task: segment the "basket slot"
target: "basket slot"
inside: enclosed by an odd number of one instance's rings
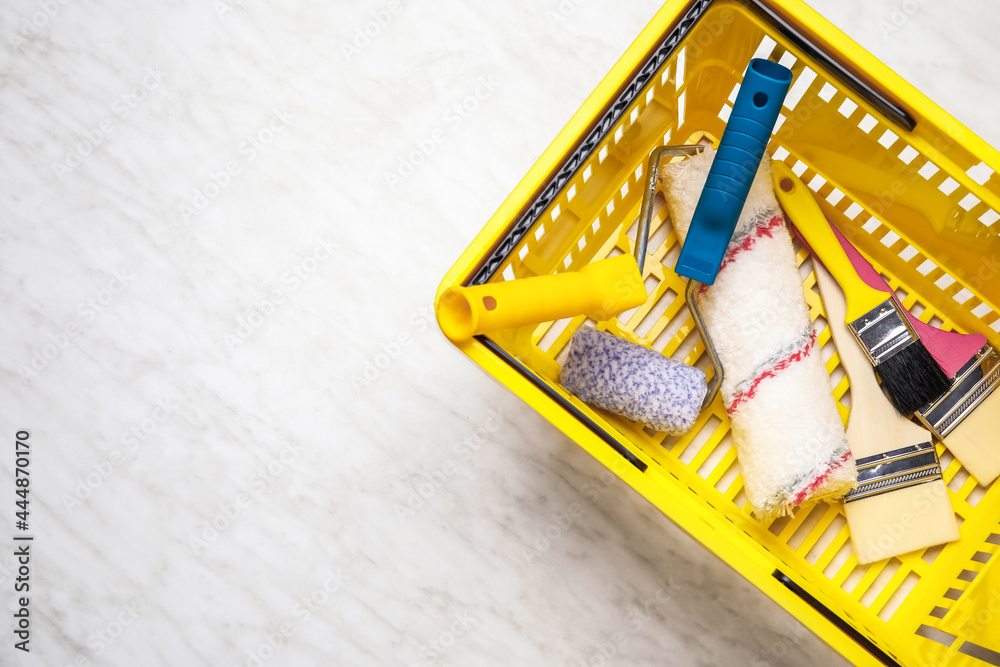
[[[771,57],[777,44],[771,37],[766,35],[761,39],[757,48],[752,57],[755,58],[772,59]]]
[[[961,466],[957,459],[949,452],[944,452],[944,456],[946,463],[942,461],[941,466],[944,479],[949,488],[954,492],[957,493],[966,480],[969,479],[969,475]]]
[[[654,256],[657,252],[664,244],[672,233],[673,229],[671,225],[662,220],[658,220],[655,216],[653,220],[653,229],[647,247],[647,252],[650,256]]]
[[[934,641],[944,646],[949,647],[955,642],[955,636],[928,625],[922,625],[917,629],[916,634],[929,640]]]
[[[682,463],[689,466],[697,460],[699,466],[711,450],[721,439],[725,433],[719,433],[719,428],[723,423],[715,414],[710,414],[705,422],[701,424],[697,432],[692,431],[691,437],[685,439],[678,443],[677,449],[673,452]],[[702,451],[708,449],[703,456],[699,457]]]
[[[981,185],[985,184],[990,180],[995,171],[984,162],[980,162],[966,170],[967,175],[975,182]]]
[[[676,235],[672,230],[665,241],[666,247],[666,251],[660,261],[664,266],[671,267],[675,266],[681,250],[681,245],[678,240]]]
[[[938,546],[931,547],[924,551],[921,557],[927,564],[932,565],[943,551],[945,547],[944,545],[936,545]]]
[[[803,66],[798,74],[796,79],[791,86],[782,105],[791,112],[794,111],[803,97],[811,87],[817,78],[817,73],[808,67]],[[814,95],[819,91],[814,91]]]
[[[674,75],[673,80],[674,86],[676,91],[680,92],[686,83],[685,75],[686,67],[686,48],[682,47],[678,51],[676,55]]]
[[[995,651],[968,641],[963,643],[959,650],[960,653],[970,656],[990,665],[1000,666],[1000,652]]]
[[[650,331],[660,320],[669,307],[674,304],[679,295],[676,292],[662,284],[662,290],[658,290],[655,302],[648,312],[634,329],[635,333],[644,339]]]
[[[977,481],[965,497],[966,504],[971,508],[977,507],[981,500],[985,497],[988,492],[988,488],[981,486]]]
[[[688,330],[687,335],[682,339],[673,351],[671,351],[672,342],[664,347],[664,352],[673,358],[687,365],[693,365],[698,366],[701,361],[704,357],[704,345],[696,330]],[[705,370],[703,366],[701,370]]]
[[[780,536],[791,520],[790,516],[786,515],[776,518],[768,527],[768,531],[780,539]]]
[[[963,592],[963,590],[956,588],[949,588],[944,595],[945,598],[950,600],[955,601],[959,600]]]
[[[859,598],[859,602],[866,607],[872,607],[879,599],[883,604],[905,575],[905,570],[900,571],[901,563],[898,559],[892,558],[879,570],[874,569],[868,573],[871,577]],[[881,608],[880,604],[872,609],[876,611]],[[891,584],[895,582],[895,587]]]
[[[625,330],[631,330],[635,328],[636,324],[631,324],[632,320],[636,320],[641,321],[646,305],[644,304],[618,314],[615,318]],[[656,289],[660,281],[655,275],[647,275],[644,282],[647,294],[655,295]]]
[[[664,320],[657,334],[655,326],[651,331],[654,338],[651,347],[672,357],[685,336],[690,335],[694,328],[694,322],[683,300],[675,300],[664,313]]]
[[[977,551],[972,557],[972,561],[983,564],[987,563],[991,557],[991,554],[981,551]]]
[[[729,494],[735,507],[740,509],[741,516],[749,518],[750,512],[749,500],[745,490],[742,474],[737,479],[737,481],[731,488]]]
[[[908,596],[914,589],[920,581],[921,577],[913,571],[900,570],[894,579],[886,585],[885,592],[892,592],[883,600],[878,598],[872,606],[873,609],[878,609],[877,614],[882,621],[889,621],[901,607]]]
[[[979,573],[971,570],[962,570],[962,572],[958,575],[958,579],[969,583],[973,582],[978,574]]]
[[[935,618],[942,619],[944,618],[949,610],[944,607],[936,606],[930,613],[929,615]]]
[[[830,561],[843,544],[838,538],[846,539],[848,535],[846,529],[846,519],[841,511],[836,511],[831,514],[829,522],[825,522],[825,526],[817,536],[805,557],[806,561],[821,569]]]
[[[825,554],[817,562],[817,567],[821,567],[824,576],[839,587],[842,578],[838,582],[838,577],[853,557],[853,550],[849,541],[849,531],[846,526],[843,531],[839,533]],[[848,575],[845,571],[843,579]]]
[[[720,468],[720,476],[728,467],[727,461],[734,461],[736,456],[735,447],[732,442],[728,424],[722,423],[714,435],[713,442],[709,447],[705,447],[696,459],[692,462],[691,467],[697,466],[697,474],[704,479],[708,480]]]
[[[732,438],[731,432],[727,432],[723,439],[716,448],[716,453],[722,452],[722,456],[717,461],[712,469],[704,472],[700,469],[698,473],[718,490],[724,493],[728,491],[742,470],[737,463],[737,453]],[[711,462],[707,460],[703,470]]]
[[[818,506],[819,509],[811,514],[810,521],[803,525],[788,545],[804,556],[807,560],[818,542],[826,536],[828,531],[838,517],[843,516],[838,505],[824,503]],[[812,514],[816,514],[816,520],[812,522]]]
[[[633,248],[637,238],[639,220],[636,218],[627,229],[625,232],[625,236],[629,239],[629,244],[631,248]],[[610,206],[612,202],[609,202],[609,206]]]
[[[546,351],[550,351],[552,347],[565,331],[567,327],[574,318],[568,318],[556,321],[551,324],[537,344],[540,349]],[[568,340],[568,336],[565,338]]]
[[[866,571],[866,566],[859,567],[857,559],[852,550],[849,550],[849,556],[840,569],[832,579],[834,584],[849,593],[853,590],[860,581]]]
[[[852,597],[860,602],[861,596],[867,591],[881,571],[892,561],[881,561],[865,565],[857,565],[844,582],[842,586]]]
[[[813,505],[812,507],[804,508],[791,515],[778,534],[778,539],[793,549],[796,547],[789,544],[793,537],[803,525],[816,520],[813,516],[818,510],[818,505]],[[803,540],[805,535],[803,533]]]

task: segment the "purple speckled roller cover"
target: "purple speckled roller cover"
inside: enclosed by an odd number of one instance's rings
[[[680,434],[689,431],[695,423],[707,391],[706,377],[703,371],[677,362],[655,351],[590,327],[580,327],[570,340],[570,351],[560,373],[560,383],[585,402],[622,415],[632,420],[670,434]]]

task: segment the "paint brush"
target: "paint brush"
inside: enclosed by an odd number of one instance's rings
[[[867,367],[867,359],[854,343],[848,326],[842,322],[848,310],[844,295],[831,275],[821,264],[815,262],[814,267],[832,336],[842,365],[850,381],[852,405],[847,428],[847,438],[858,467],[858,486],[844,498],[846,515],[856,556],[862,564],[957,540],[959,531],[930,434],[918,425],[896,413]]]
[[[940,439],[981,485],[987,486],[1000,475],[1000,443],[997,436],[1000,431],[1000,392],[993,393],[1000,382],[1000,355],[982,334],[965,334],[944,331],[920,321],[907,311],[907,317],[928,350],[949,378],[950,387],[944,395],[932,403],[917,410],[915,415],[925,427]],[[877,271],[845,237],[831,224],[833,230],[858,275],[870,287],[891,294],[892,290]]]
[[[847,305],[845,313],[846,323],[874,367],[891,402],[902,415],[909,415],[940,397],[949,389],[948,378],[925,347],[895,298],[869,286],[857,275],[812,194],[788,166],[779,161],[772,161],[772,169],[775,192],[783,209],[800,233],[814,250],[844,291]]]

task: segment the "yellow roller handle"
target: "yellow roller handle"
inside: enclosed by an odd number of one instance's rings
[[[455,286],[445,289],[437,303],[436,314],[440,328],[452,342],[461,343],[477,335],[528,324],[545,322],[585,314],[595,320],[604,320],[645,302],[647,293],[635,260],[631,255],[621,255],[594,262],[578,270],[549,275],[498,282],[469,287]]]
[[[843,290],[847,301],[846,322],[853,322],[886,301],[889,295],[869,286],[859,277],[822,211],[808,188],[785,163],[773,159],[771,163],[773,186],[779,202],[785,213],[814,251]]]

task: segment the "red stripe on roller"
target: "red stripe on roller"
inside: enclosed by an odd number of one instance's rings
[[[817,341],[817,335],[814,327],[810,336],[802,348],[792,353],[766,369],[754,378],[746,390],[733,396],[727,409],[727,413],[731,415],[741,407],[743,403],[753,398],[760,383],[767,379],[775,376],[795,363],[807,357]]]
[[[832,472],[845,463],[851,457],[851,452],[847,451],[835,461],[830,466],[826,472],[819,476],[807,485],[807,487],[795,495],[791,500],[791,505],[798,505],[805,501],[809,495],[823,484]]]
[[[758,226],[753,233],[749,234],[738,244],[728,249],[719,270],[720,272],[733,261],[736,256],[745,251],[751,250],[756,244],[757,240],[765,236],[769,238],[773,238],[773,231],[784,224],[784,220],[783,216],[779,214],[769,219],[766,225]],[[698,293],[699,296],[705,293],[710,286],[703,284],[699,286]]]
[[[740,243],[736,246],[728,250],[724,259],[720,267],[720,271],[733,261],[736,256],[745,251],[752,249],[757,240],[765,236],[769,238],[773,238],[772,232],[776,229],[784,224],[784,220],[783,216],[779,214],[772,217],[766,225],[757,227],[754,233],[749,235]]]

